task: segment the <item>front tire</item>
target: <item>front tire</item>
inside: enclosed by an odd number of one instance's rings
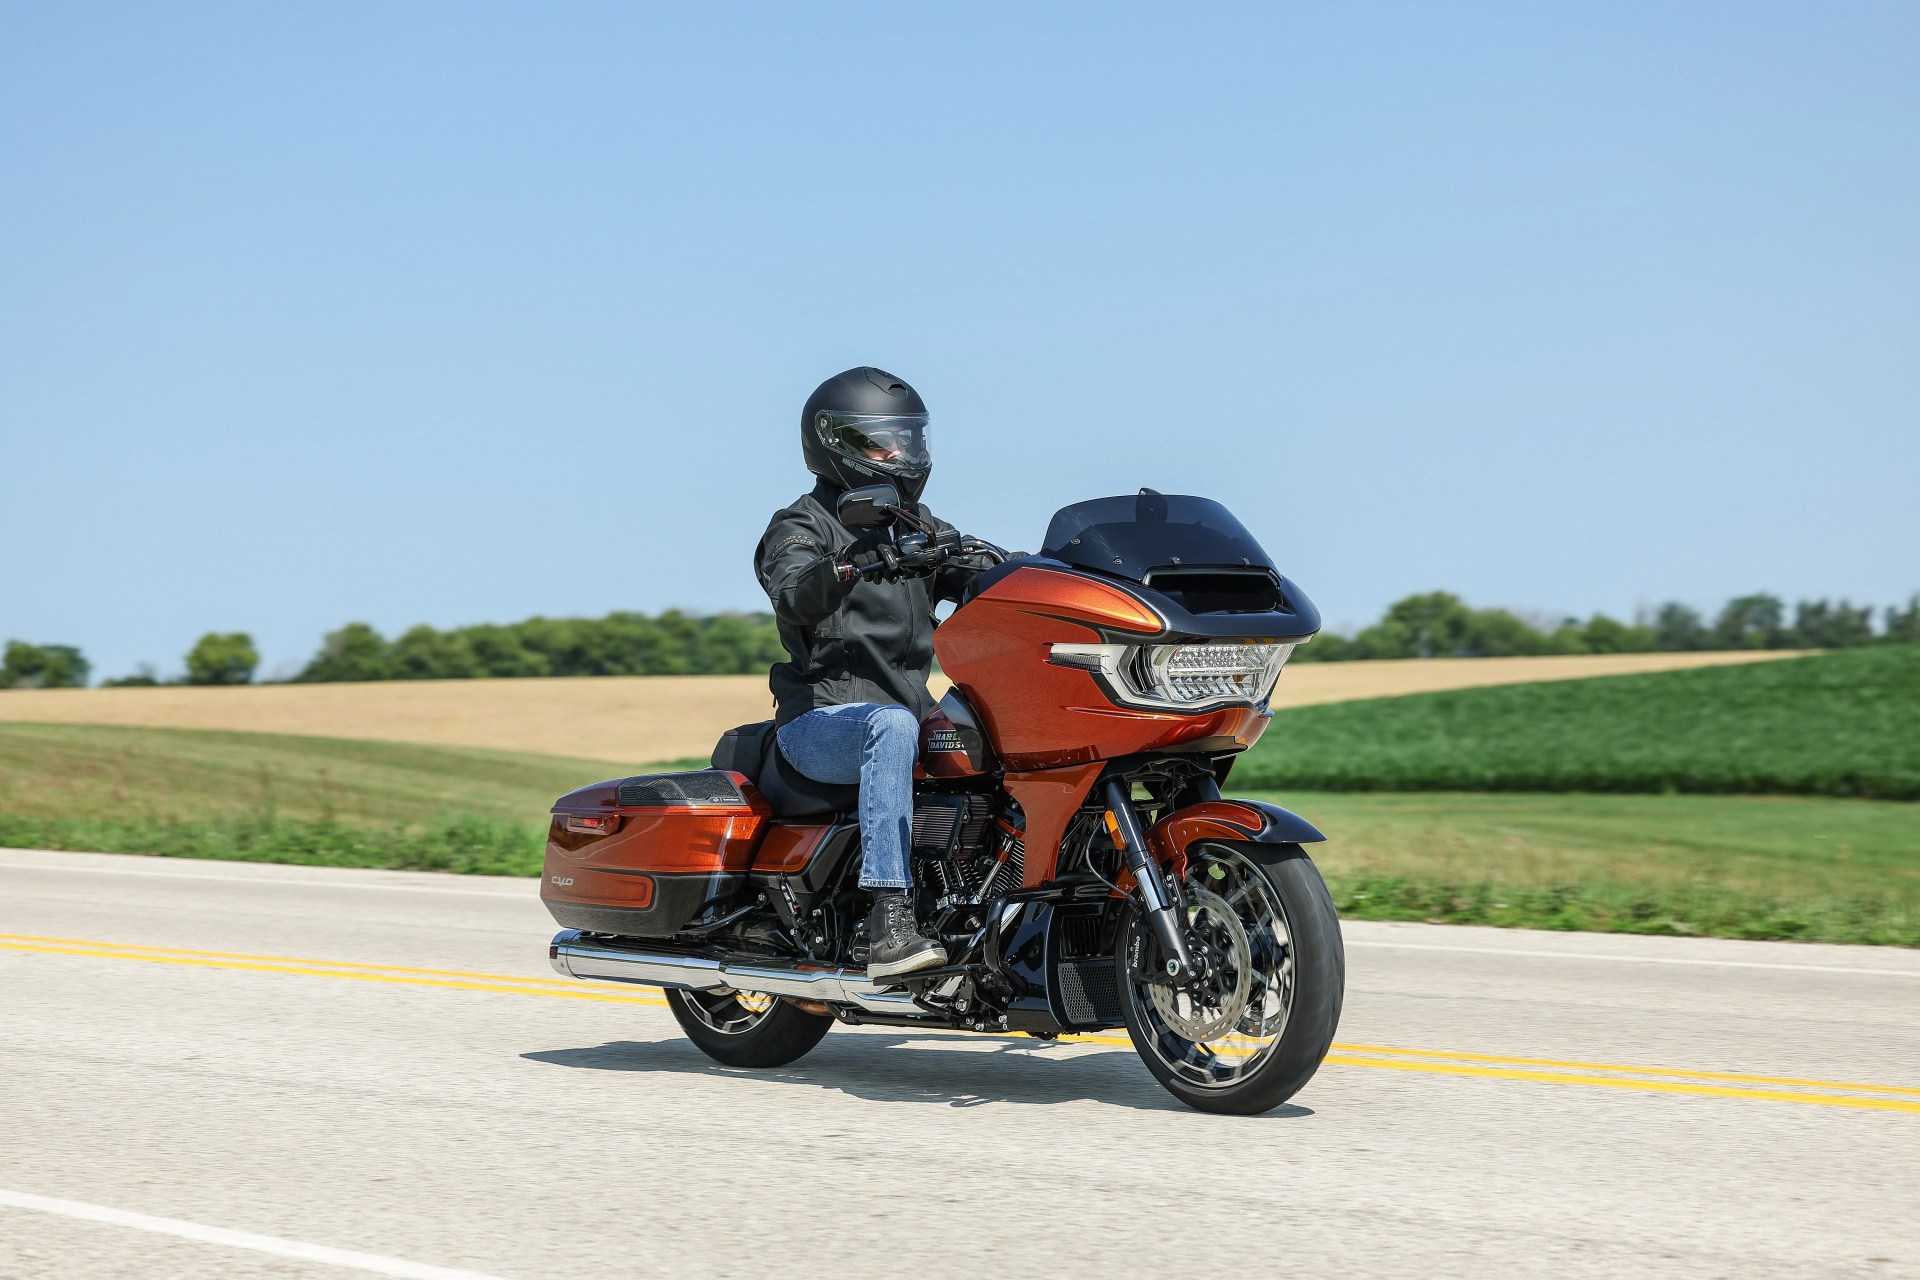
[[[746,1068],[768,1068],[782,1066],[799,1059],[817,1045],[834,1023],[832,1016],[813,1014],[777,998],[729,990],[699,991],[668,989],[665,994],[671,1011],[688,1038],[709,1057],[725,1065]]]
[[[1129,1036],[1146,1066],[1167,1090],[1197,1110],[1247,1116],[1268,1111],[1289,1099],[1311,1079],[1333,1042],[1344,994],[1344,953],[1336,910],[1317,868],[1299,845],[1205,843],[1190,850],[1186,882],[1188,941],[1208,954],[1208,975],[1196,989],[1177,991],[1146,979],[1158,951],[1145,920],[1136,909],[1121,932],[1115,961]]]

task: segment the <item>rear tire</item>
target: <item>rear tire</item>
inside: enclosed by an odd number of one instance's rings
[[[1202,936],[1214,958],[1213,983],[1198,995],[1173,993],[1136,978],[1130,953],[1143,946],[1145,956],[1158,954],[1137,908],[1121,931],[1116,960],[1128,1033],[1144,1064],[1169,1092],[1196,1109],[1219,1114],[1256,1115],[1284,1103],[1312,1078],[1333,1041],[1344,997],[1344,952],[1336,910],[1318,870],[1300,846],[1205,843],[1189,851],[1188,880],[1190,937]]]
[[[778,998],[731,991],[695,991],[668,989],[665,994],[673,1015],[692,1042],[709,1057],[725,1065],[746,1068],[770,1068],[794,1062],[815,1047],[833,1025],[833,1017],[810,1013]]]

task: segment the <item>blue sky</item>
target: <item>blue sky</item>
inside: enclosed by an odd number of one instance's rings
[[[1365,623],[1400,594],[1438,587],[1525,611],[1622,614],[1669,597],[1709,606],[1750,589],[1892,602],[1920,588],[1920,7],[1910,4],[842,5],[486,4],[0,4],[0,636],[81,644],[104,676],[150,661],[169,671],[201,631],[247,629],[282,674],[348,619],[398,628],[634,609],[757,607],[748,558],[769,512],[802,490],[796,411],[817,380],[865,362],[911,378],[934,410],[934,509],[995,540],[1031,547],[1058,505],[1142,485],[1218,496],[1242,516],[1337,625]]]

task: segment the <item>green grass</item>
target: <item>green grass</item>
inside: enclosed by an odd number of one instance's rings
[[[1264,796],[1308,816],[1333,838],[1313,848],[1345,916],[1557,928],[1920,945],[1920,805],[1846,799],[1686,795],[1359,794],[1289,791]],[[0,724],[0,845],[318,864],[532,875],[540,868],[545,814],[554,798],[580,785],[636,771],[631,764],[474,750],[289,736],[179,730]]]
[[[629,764],[481,750],[284,735],[67,725],[0,724],[0,845],[338,865],[509,874],[537,874],[544,841],[544,816],[557,797],[581,785],[637,771]]]
[[[1331,791],[1498,791],[1643,793],[1794,794],[1920,800],[1920,645],[1897,645],[1730,667],[1461,690],[1293,709],[1278,713],[1262,741],[1234,771],[1235,784]]]
[[[1260,796],[1308,816],[1330,839],[1310,849],[1346,918],[1426,921],[1620,932],[1920,945],[1920,806],[1904,803],[1821,798],[1673,795],[1352,794],[1288,792]]]

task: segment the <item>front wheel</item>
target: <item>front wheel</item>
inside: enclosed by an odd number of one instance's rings
[[[725,1065],[748,1068],[768,1068],[786,1065],[813,1049],[833,1025],[833,1017],[811,1013],[774,997],[728,990],[700,991],[669,989],[665,993],[671,1011],[691,1041],[708,1056]]]
[[[1320,874],[1300,846],[1205,843],[1190,849],[1185,884],[1187,942],[1206,959],[1205,977],[1187,989],[1157,983],[1156,945],[1150,927],[1136,908],[1120,933],[1116,962],[1129,1038],[1150,1071],[1176,1097],[1202,1111],[1241,1115],[1262,1113],[1286,1101],[1311,1079],[1331,1045],[1344,997],[1344,953],[1336,911]]]

